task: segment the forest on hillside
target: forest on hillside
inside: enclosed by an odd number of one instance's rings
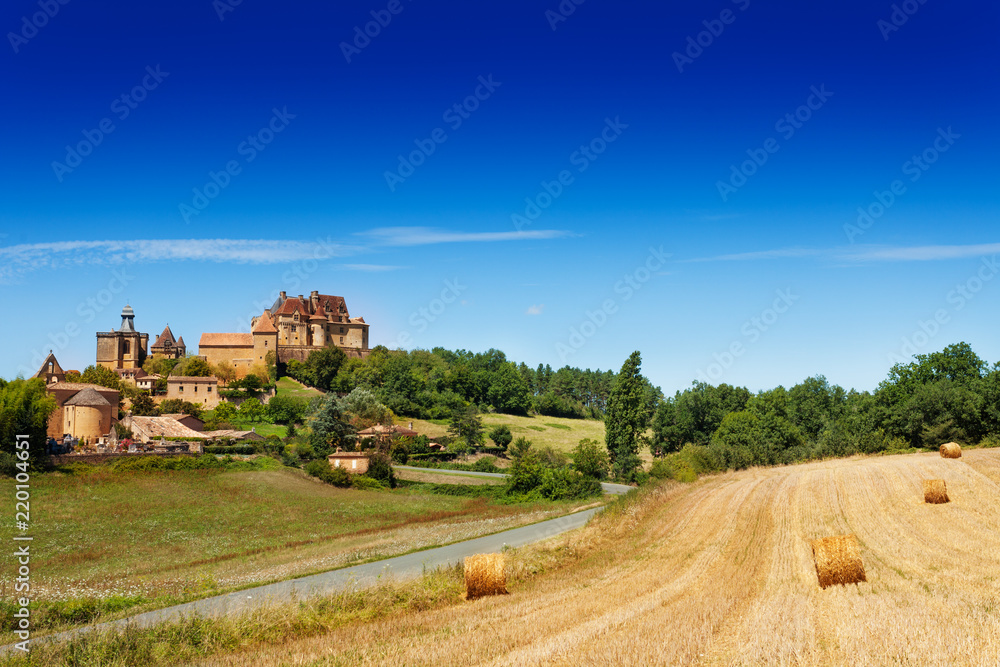
[[[520,415],[535,414],[572,418],[603,418],[609,396],[616,377],[615,371],[583,370],[567,366],[553,371],[551,366],[540,364],[535,368],[508,360],[502,351],[491,349],[484,353],[475,353],[465,350],[452,351],[437,347],[431,350],[391,351],[379,345],[364,359],[348,358],[336,347],[312,353],[306,362],[291,361],[278,371],[316,388],[344,395],[359,387],[373,390],[380,401],[398,415],[426,419],[448,419],[457,410],[474,403],[482,411]],[[661,391],[643,377],[645,403],[651,415],[663,397]]]
[[[643,438],[654,456],[664,456],[688,446],[706,449],[700,454],[712,461],[706,467],[725,469],[920,447],[935,447],[945,442],[1000,444],[1000,362],[990,366],[963,341],[933,353],[916,355],[910,363],[897,363],[874,391],[846,390],[817,374],[789,388],[782,386],[755,393],[744,387],[698,382],[668,398],[642,376],[644,409],[649,429]],[[531,367],[510,360],[499,350],[477,353],[439,349],[394,352],[380,346],[366,359],[347,359],[337,350],[312,355],[306,363],[291,362],[284,371],[305,383],[343,395],[360,386],[374,391],[379,400],[399,415],[423,418],[447,418],[465,405],[474,404],[484,411],[603,419],[617,373],[564,367],[554,371],[548,366]]]

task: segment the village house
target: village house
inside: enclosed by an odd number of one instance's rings
[[[400,425],[387,425],[377,424],[364,430],[358,431],[358,435],[361,440],[371,439],[378,443],[387,443],[396,438],[401,437],[415,437],[419,434],[412,428],[413,423],[409,421],[409,427],[404,427]]]
[[[151,394],[155,391],[157,382],[163,377],[158,374],[148,374],[136,379],[135,383],[138,388],[147,391]]]
[[[337,467],[342,468],[353,474],[363,475],[368,471],[369,465],[369,457],[367,453],[353,452],[338,452],[328,455],[328,460],[331,467]]]
[[[213,376],[204,377],[192,376],[170,376],[167,381],[167,390],[166,399],[178,399],[200,405],[207,409],[214,409],[220,401],[218,393],[218,379]]]

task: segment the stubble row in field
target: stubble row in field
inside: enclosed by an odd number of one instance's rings
[[[563,567],[512,588],[510,595],[350,625],[332,633],[273,647],[260,647],[210,661],[214,665],[283,664],[529,665],[544,664],[587,665],[998,665],[1000,657],[1000,452],[981,450],[954,461],[927,454],[830,461],[720,475],[687,486],[669,483],[598,519],[582,532],[513,556],[514,568],[531,567],[532,560],[559,554]],[[860,540],[868,582],[820,590],[809,544],[813,538],[853,532]],[[952,502],[941,505],[924,504],[921,479],[945,479]]]

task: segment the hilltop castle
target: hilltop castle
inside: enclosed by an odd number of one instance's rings
[[[343,297],[323,294],[313,290],[309,296],[288,297],[283,290],[272,306],[251,321],[251,333],[203,333],[199,342],[199,354],[212,364],[231,363],[239,376],[249,373],[252,367],[266,364],[268,352],[274,351],[276,360],[283,362],[294,360],[304,361],[312,351],[329,347],[340,347],[348,356],[363,357],[368,354],[369,326],[362,317],[351,318]]]

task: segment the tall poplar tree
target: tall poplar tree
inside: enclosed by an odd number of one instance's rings
[[[640,373],[641,357],[640,352],[634,351],[622,366],[609,395],[605,416],[606,444],[611,465],[614,476],[623,481],[633,481],[641,464],[638,454],[640,438],[647,426],[647,416],[644,401],[644,383]]]

